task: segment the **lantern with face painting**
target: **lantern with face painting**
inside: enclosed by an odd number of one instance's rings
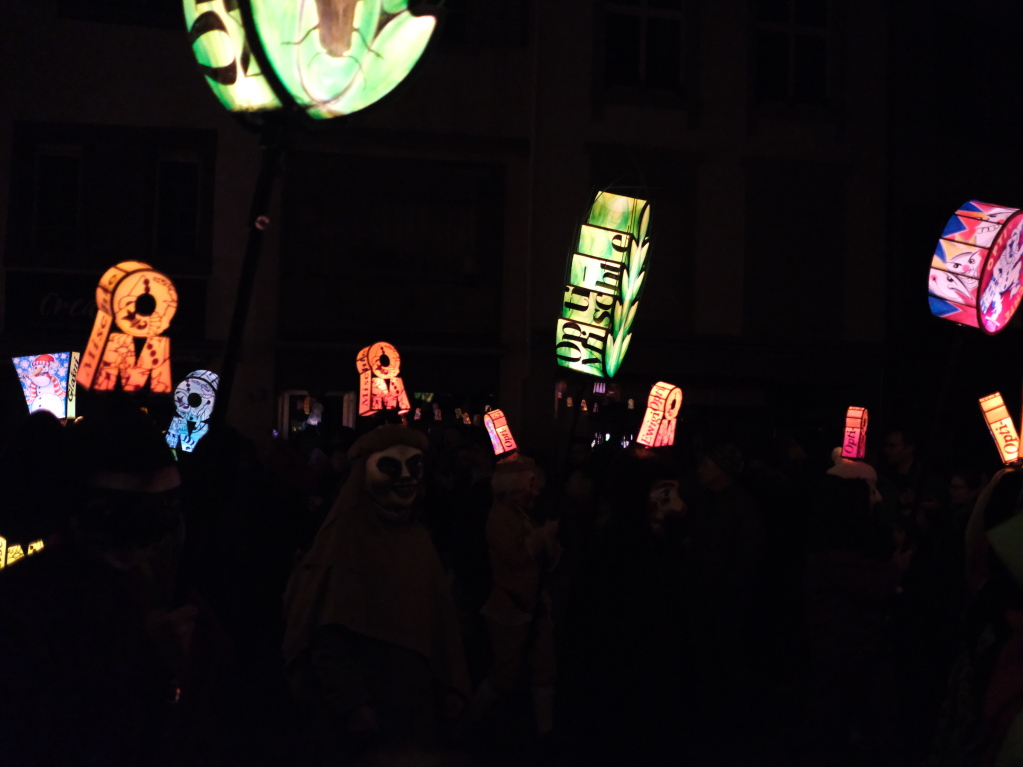
[[[410,411],[411,405],[400,375],[400,357],[394,346],[386,342],[378,342],[361,350],[357,356],[357,368],[360,374],[359,416],[370,416],[386,409],[396,409],[402,416]]]
[[[79,352],[55,352],[51,354],[35,355],[11,358],[22,385],[29,411],[47,410],[59,418],[74,418],[76,414],[75,379],[80,359]]]
[[[171,391],[170,339],[162,335],[169,327],[178,305],[176,288],[171,280],[142,262],[121,262],[107,271],[101,279],[96,292],[98,310],[89,342],[78,369],[77,382],[86,389],[113,390],[119,380],[124,391],[138,391],[149,381],[151,392],[166,393]],[[115,323],[120,332],[110,332]]]
[[[219,379],[218,374],[205,370],[196,370],[189,374],[175,389],[174,398],[177,414],[172,421],[167,433],[167,443],[173,449],[179,448],[185,452],[192,452],[197,444],[208,432],[208,423],[214,407]]]

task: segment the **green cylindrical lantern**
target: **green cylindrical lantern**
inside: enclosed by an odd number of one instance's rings
[[[327,119],[356,112],[378,101],[404,79],[421,57],[438,22],[434,15],[414,15],[408,8],[408,0],[184,0],[185,19],[196,58],[214,92],[225,107],[234,112],[264,112],[294,105],[314,119]]]

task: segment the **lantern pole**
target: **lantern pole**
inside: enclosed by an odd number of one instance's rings
[[[236,299],[222,365],[220,386],[218,387],[217,404],[212,420],[218,424],[225,422],[230,402],[247,319],[265,234],[270,225],[268,213],[279,169],[280,160],[284,150],[283,141],[280,135],[268,135],[269,131],[261,133],[262,153],[260,170],[253,196],[248,219],[248,238],[240,274]]]

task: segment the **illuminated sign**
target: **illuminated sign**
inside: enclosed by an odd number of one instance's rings
[[[59,418],[74,418],[76,414],[76,404],[75,397],[76,383],[75,379],[81,355],[77,352],[54,352],[56,353],[11,358],[21,382],[29,411],[47,410]]]
[[[397,409],[400,414],[409,413],[411,406],[400,373],[400,357],[394,346],[385,342],[378,342],[361,350],[357,356],[357,367],[360,377],[359,416],[369,416],[386,409]]]
[[[1004,328],[1018,308],[1023,294],[1020,277],[1023,248],[1023,215],[1019,209],[972,201],[963,205],[947,223],[932,258],[929,277],[929,299],[931,311],[935,316],[979,328],[990,334],[995,334]]]
[[[189,374],[175,389],[174,400],[177,412],[168,429],[166,437],[168,445],[173,449],[181,448],[185,452],[192,452],[199,440],[208,433],[208,422],[214,407],[219,380],[219,376],[211,371],[197,370]]]
[[[1000,457],[1004,464],[1008,465],[1016,462],[1019,457],[1019,438],[1014,423],[1003,401],[1001,394],[997,392],[979,399],[982,412],[991,434],[996,444]]]
[[[682,402],[683,394],[681,389],[668,383],[658,382],[652,388],[648,397],[647,407],[636,442],[647,447],[673,446],[676,427],[676,421]]]
[[[488,411],[483,417],[483,422],[491,440],[495,455],[499,456],[517,451],[517,445],[505,416],[501,410],[497,409]]]
[[[25,557],[36,553],[44,548],[44,542],[39,540],[29,544],[26,552],[21,544],[8,544],[6,538],[0,537],[0,569],[17,561]]]
[[[866,408],[856,407],[848,407],[841,454],[843,458],[856,459],[864,459],[866,451],[866,437],[868,422],[868,412]]]
[[[149,381],[152,393],[170,393],[171,387],[170,339],[161,335],[169,326],[178,305],[176,289],[170,279],[143,263],[128,261],[114,266],[103,275],[96,290],[97,313],[92,332],[78,369],[77,382],[86,389],[113,390],[119,378],[124,391],[138,391]],[[112,333],[111,328],[114,323],[122,333]]]
[[[557,325],[556,354],[559,365],[596,376],[611,377],[618,370],[631,342],[631,330],[645,280],[649,243],[650,206],[647,201],[600,191],[596,196],[585,222],[581,227],[576,249],[569,261],[561,315]]]
[[[419,61],[438,21],[433,15],[416,15],[408,9],[408,0],[247,0],[184,0],[184,14],[194,55],[211,88],[226,108],[240,113],[281,109],[283,99],[317,120],[353,113],[374,103],[395,88]],[[272,72],[264,73],[259,62],[268,63]]]

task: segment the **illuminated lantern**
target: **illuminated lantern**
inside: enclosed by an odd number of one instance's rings
[[[997,206],[972,200],[963,205],[947,223],[932,259],[929,277],[929,299],[931,311],[935,316],[982,329],[986,334],[995,334],[1006,326],[1019,306],[1023,292],[1020,281],[1021,259],[1023,255],[1023,215],[1019,209]]]
[[[495,455],[500,456],[512,453],[517,450],[517,444],[507,423],[507,419],[500,409],[488,411],[484,416],[483,422],[491,440]]]
[[[181,448],[184,452],[192,452],[199,440],[208,433],[208,423],[214,407],[219,379],[218,374],[205,370],[196,370],[189,374],[175,389],[174,398],[177,414],[172,421],[166,435],[168,445],[173,449]]]
[[[395,88],[413,68],[426,48],[438,20],[432,15],[413,15],[406,0],[227,0],[183,0],[185,20],[195,56],[212,90],[227,109],[237,112],[258,112],[296,106],[314,119],[323,119],[353,113],[374,103]]]
[[[864,459],[866,451],[866,437],[868,422],[868,412],[866,408],[856,407],[851,407],[847,409],[846,422],[841,454],[843,458],[854,459]]]
[[[683,394],[681,389],[668,383],[658,382],[652,388],[649,395],[647,407],[636,442],[647,447],[673,446],[676,427],[676,419],[682,403]]]
[[[997,392],[979,399],[980,406],[986,422],[1004,464],[1008,465],[1016,462],[1019,457],[1019,438],[1011,416],[1004,404],[1001,394]]]
[[[44,542],[39,540],[29,544],[26,552],[21,544],[8,544],[5,538],[0,537],[0,569],[17,561],[25,557],[36,553],[44,548]]]
[[[75,392],[76,388],[76,377],[81,355],[77,352],[54,352],[56,353],[11,358],[22,385],[29,411],[47,410],[59,418],[74,418],[76,414]]]
[[[649,238],[650,204],[644,200],[603,192],[599,192],[581,229],[576,249],[569,261],[561,316],[557,326],[556,357],[559,365],[596,376],[612,377],[618,369],[629,347],[632,327],[646,275]]]
[[[408,413],[411,407],[400,373],[400,357],[394,346],[385,342],[378,342],[361,350],[357,356],[357,368],[360,374],[359,416],[369,416],[386,409],[397,409],[400,415]]]
[[[138,391],[149,381],[152,393],[170,393],[171,387],[170,339],[161,335],[168,328],[178,305],[176,289],[170,279],[142,262],[121,262],[107,271],[101,279],[96,292],[98,310],[89,342],[78,369],[77,382],[86,389],[113,390],[119,378],[124,391]],[[110,332],[114,323],[121,332]],[[137,351],[136,340],[141,342],[141,351]]]

